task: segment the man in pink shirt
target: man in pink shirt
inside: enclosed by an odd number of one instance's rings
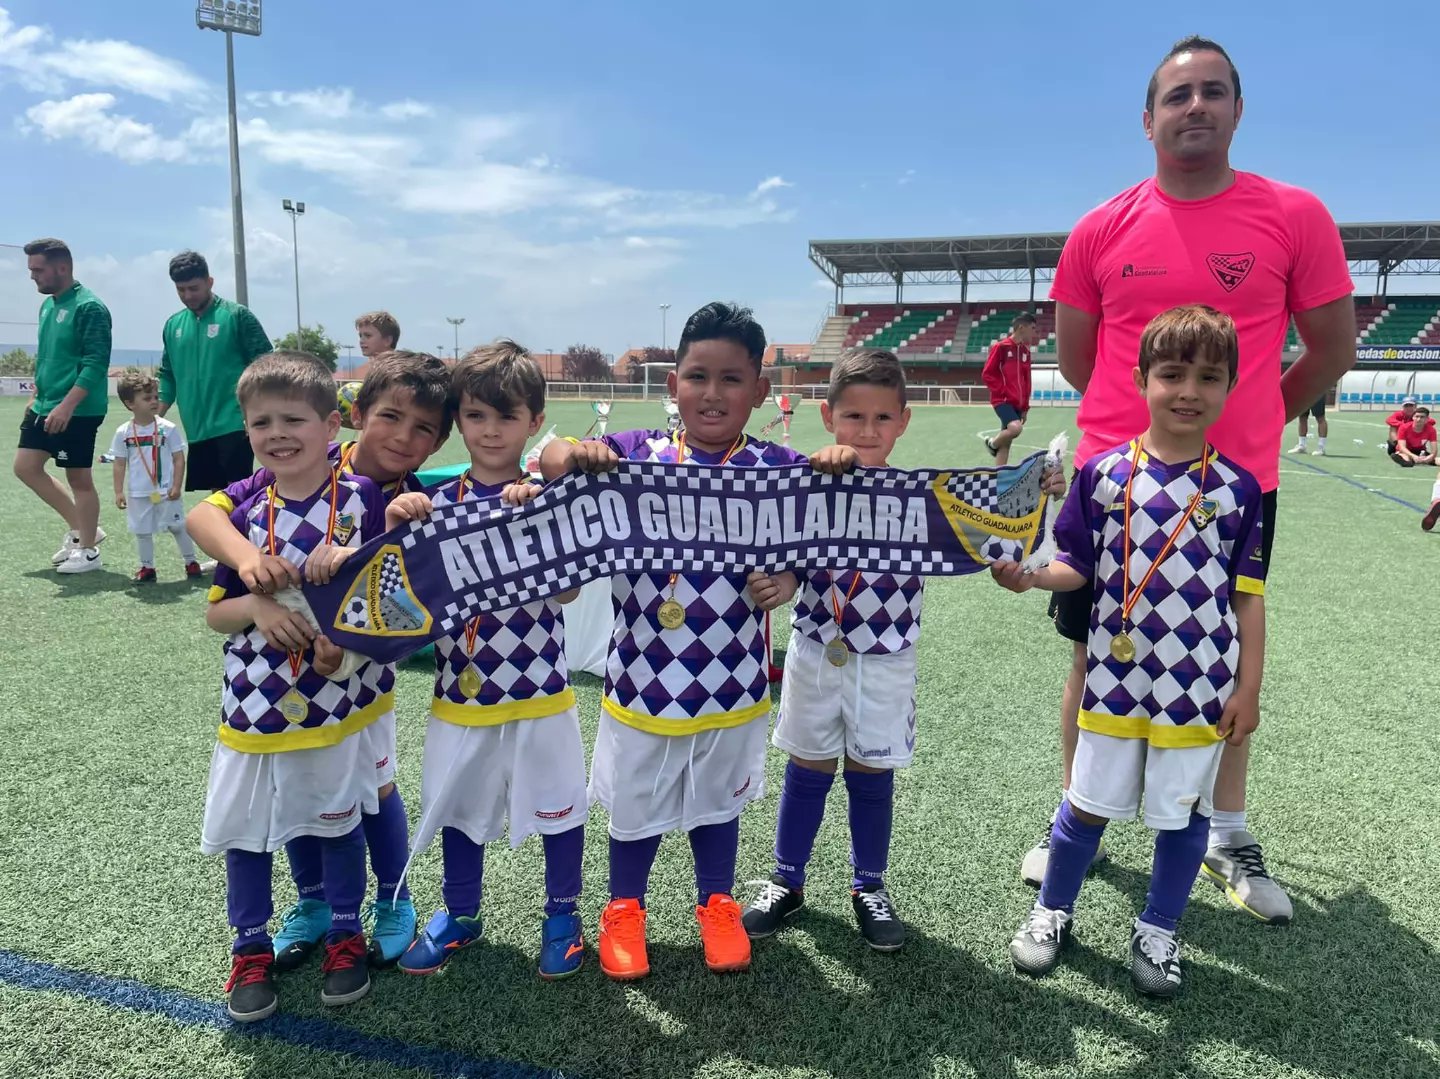
[[[1303,190],[1230,168],[1228,151],[1243,109],[1238,72],[1220,45],[1194,36],[1175,44],[1150,79],[1142,123],[1156,153],[1156,174],[1083,216],[1066,242],[1050,292],[1057,305],[1057,359],[1063,377],[1082,392],[1077,463],[1127,442],[1148,424],[1145,404],[1132,382],[1141,331],[1154,315],[1179,304],[1206,303],[1229,314],[1236,322],[1240,347],[1239,379],[1210,435],[1216,448],[1255,474],[1264,493],[1263,558],[1268,563],[1273,538],[1279,453],[1285,427],[1354,364],[1356,334],[1351,281],[1338,229],[1320,200]],[[1287,895],[1267,874],[1260,845],[1245,827],[1246,745],[1226,748],[1217,781],[1204,872],[1240,907],[1263,921],[1284,925],[1294,913]],[[1059,632],[1076,644],[1063,704],[1064,784],[1069,785],[1085,666],[1085,643],[1093,596],[1086,589],[1057,595],[1051,609]],[[1048,838],[1026,855],[1021,876],[1037,886],[1048,858]],[[1282,374],[1281,354],[1292,317],[1305,346],[1303,355]]]

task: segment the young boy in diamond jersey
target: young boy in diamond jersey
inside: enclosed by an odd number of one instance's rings
[[[622,980],[644,977],[649,970],[645,938],[645,893],[654,858],[664,833],[684,829],[695,859],[698,919],[707,966],[717,972],[747,969],[751,952],[733,890],[740,812],[763,793],[765,744],[770,706],[762,614],[790,598],[795,584],[755,573],[748,579],[723,575],[650,573],[618,575],[613,582],[615,622],[608,652],[604,694],[592,765],[590,796],[610,812],[610,900],[601,917],[599,960],[604,974]],[[690,316],[681,337],[667,389],[677,401],[683,426],[678,432],[634,431],[585,442],[557,440],[542,453],[541,470],[548,480],[570,471],[604,472],[622,460],[657,461],[680,467],[766,468],[805,462],[803,454],[745,436],[745,424],[770,393],[761,371],[765,334],[747,309],[713,302]],[[808,460],[817,469],[841,473],[857,461],[854,449],[831,445]]]
[[[752,940],[769,936],[802,907],[805,876],[839,758],[843,758],[852,838],[853,906],[862,935],[871,948],[888,952],[902,947],[905,932],[884,883],[891,834],[894,769],[910,764],[916,739],[916,653],[925,580],[918,575],[866,574],[838,568],[798,573],[799,586],[773,744],[790,754],[780,802],[775,867],[770,879],[744,913],[744,927]],[[863,467],[887,467],[890,453],[909,423],[904,371],[896,355],[883,349],[850,349],[835,360],[821,419],[838,443],[855,447]]]
[[[485,845],[508,833],[513,848],[539,832],[544,847],[546,896],[538,967],[542,979],[555,980],[575,974],[584,962],[584,940],[577,908],[581,887],[584,826],[588,813],[584,756],[574,692],[569,686],[561,608],[579,593],[573,592],[474,617],[463,629],[435,641],[436,680],[425,741],[421,820],[415,842],[417,853],[440,834],[443,856],[442,909],[438,909],[398,964],[403,973],[429,976],[482,936],[481,903]],[[544,421],[545,379],[531,353],[513,341],[504,340],[472,350],[452,371],[458,428],[471,458],[468,471],[396,504],[419,519],[436,507],[476,501],[521,504],[542,490],[528,481],[520,462],[526,446]]]
[[[242,1023],[261,1019],[274,1012],[273,954],[267,926],[271,911],[272,852],[298,836],[316,837],[324,866],[324,896],[332,914],[325,941],[323,1002],[333,1006],[359,999],[370,989],[359,917],[365,877],[361,806],[373,790],[364,729],[393,706],[393,695],[384,688],[380,666],[359,660],[314,633],[306,619],[267,596],[248,591],[235,570],[218,566],[206,623],[227,636],[220,739],[212,757],[202,832],[202,851],[226,854],[228,916],[237,933],[227,988],[229,1013]],[[251,447],[275,478],[232,510],[230,524],[252,545],[301,569],[306,580],[323,583],[364,540],[385,531],[385,505],[377,487],[367,479],[340,475],[327,457],[327,445],[339,425],[330,373],[321,361],[305,353],[283,352],[261,357],[242,374],[237,389]]]
[[[1151,321],[1143,332],[1134,380],[1150,411],[1150,426],[1139,438],[1087,460],[1056,523],[1059,553],[1051,566],[1026,576],[1015,563],[997,564],[992,573],[1005,588],[1069,591],[1093,580],[1096,596],[1089,621],[1088,658],[1071,786],[1052,829],[1050,854],[1037,903],[1010,944],[1015,968],[1036,977],[1052,970],[1070,936],[1075,900],[1109,819],[1135,819],[1144,801],[1144,820],[1157,834],[1149,895],[1131,937],[1130,966],[1135,988],[1148,995],[1175,996],[1183,986],[1177,928],[1204,857],[1216,775],[1224,743],[1240,745],[1257,726],[1264,648],[1262,499],[1255,477],[1210,447],[1205,434],[1223,410],[1239,364],[1236,329],[1230,317],[1200,304],[1168,310]]]
[[[392,350],[373,357],[353,405],[352,421],[360,433],[355,441],[330,443],[329,458],[342,474],[365,477],[379,485],[388,503],[399,493],[421,490],[414,474],[447,438],[453,419],[450,370],[442,361],[429,354]],[[370,959],[377,966],[393,965],[416,937],[415,907],[401,879],[409,851],[406,807],[394,782],[396,763],[396,724],[393,709],[365,729],[374,766],[375,788],[365,804],[362,822],[376,882],[376,899],[365,914],[371,928]],[[300,582],[299,570],[283,558],[269,556],[244,541],[229,524],[228,513],[274,481],[269,469],[264,468],[203,501],[189,514],[189,526],[197,543],[235,571],[248,589],[270,596]],[[332,915],[322,896],[322,855],[316,840],[302,835],[285,846],[299,898],[285,913],[274,939],[277,970],[299,967],[320,944]],[[395,682],[395,665],[380,665],[383,690],[390,693]]]

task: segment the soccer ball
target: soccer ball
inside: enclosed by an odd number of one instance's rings
[[[366,599],[354,595],[346,604],[342,613],[342,622],[347,627],[355,629],[362,629],[367,627],[369,623],[368,605]]]
[[[362,383],[357,381],[348,381],[337,385],[337,407],[344,427],[354,429],[352,414],[354,404],[360,390]]]

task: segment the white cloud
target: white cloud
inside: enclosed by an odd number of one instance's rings
[[[785,180],[780,175],[775,175],[761,181],[757,186],[752,193],[752,197],[758,197],[769,191],[778,189],[796,186],[794,184]]]
[[[900,187],[907,185],[912,181],[916,174],[916,169],[908,169],[898,178],[897,183]]]
[[[379,111],[385,118],[393,120],[402,120],[428,117],[433,115],[434,109],[429,105],[413,100],[408,99],[400,101],[389,103],[381,107]]]
[[[354,102],[354,91],[349,88],[321,88],[301,91],[275,91],[253,92],[246,95],[246,101],[259,108],[271,107],[284,110],[297,110],[311,116],[334,119],[340,119],[350,115]]]
[[[190,152],[184,139],[165,139],[150,125],[110,111],[116,102],[114,95],[107,93],[80,94],[62,101],[46,100],[26,110],[26,118],[47,140],[74,139],[87,146],[134,164],[157,162],[177,162],[189,159]]]
[[[207,94],[207,84],[183,64],[128,42],[111,40],[63,40],[57,44],[48,26],[17,26],[7,10],[0,8],[0,72],[8,72],[28,89],[44,93],[61,93],[69,84],[78,82],[128,91],[165,102],[201,97]]]

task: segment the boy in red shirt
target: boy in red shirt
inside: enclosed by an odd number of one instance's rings
[[[1397,433],[1401,425],[1411,420],[1417,408],[1417,399],[1413,397],[1405,397],[1402,402],[1402,407],[1388,417],[1386,421],[1387,427],[1386,437],[1387,441],[1387,453],[1392,455],[1396,453],[1397,443]]]
[[[1395,447],[1391,454],[1392,459],[1403,467],[1413,467],[1417,464],[1435,466],[1436,462],[1437,428],[1427,406],[1416,407],[1411,418],[1400,424],[1396,431]]]
[[[997,435],[986,439],[986,447],[999,465],[1008,463],[1009,446],[1021,434],[1030,406],[1031,384],[1031,359],[1030,348],[1036,341],[1038,334],[1035,315],[1024,311],[1015,317],[1010,335],[995,343],[990,350],[982,372],[982,379],[989,390],[991,403],[1002,426]]]

